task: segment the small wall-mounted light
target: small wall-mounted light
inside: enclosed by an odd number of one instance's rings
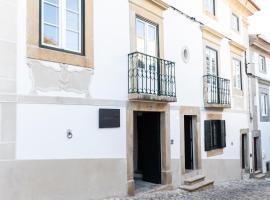
[[[66,131],[67,137],[68,139],[72,139],[73,138],[73,134],[71,129],[69,129]]]
[[[175,144],[174,143],[174,139],[171,139],[170,142],[171,145]]]

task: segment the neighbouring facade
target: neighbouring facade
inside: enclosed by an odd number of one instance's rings
[[[261,130],[261,134],[267,134],[267,125],[259,123],[256,129],[250,119],[249,79],[246,73],[246,56],[249,52],[248,18],[260,9],[252,0],[188,0],[180,2],[176,0],[134,0],[118,1],[96,0],[34,0],[0,1],[0,14],[4,31],[0,31],[0,131],[0,199],[10,200],[49,199],[81,200],[117,196],[134,195],[138,180],[176,187],[182,186],[186,178],[202,175],[214,181],[218,181],[239,178],[245,172],[250,172],[253,166],[249,157],[252,138],[257,130]],[[256,82],[257,91],[267,96],[267,81]],[[264,173],[268,155],[265,151],[266,158],[262,167]],[[262,121],[268,121],[267,116],[262,113]],[[262,146],[268,144],[266,139]]]
[[[269,39],[262,35],[250,35],[250,62],[248,63],[248,67],[250,75],[251,97],[253,101],[251,105],[253,105],[252,110],[252,123],[253,127],[251,148],[253,149],[253,160],[252,162],[254,171],[261,171],[264,173],[268,172],[270,169],[269,163],[270,159],[269,142],[270,118],[269,117],[269,89],[270,77],[269,73],[270,45]]]

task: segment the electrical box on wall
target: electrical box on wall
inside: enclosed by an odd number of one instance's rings
[[[120,127],[120,109],[99,109],[99,128],[116,128]]]

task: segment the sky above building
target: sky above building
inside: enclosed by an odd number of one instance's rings
[[[249,30],[250,33],[255,34],[262,34],[269,38],[270,38],[270,23],[269,25],[270,19],[270,0],[254,0],[256,3],[261,9],[262,10],[256,13],[256,14],[249,18],[250,25]]]

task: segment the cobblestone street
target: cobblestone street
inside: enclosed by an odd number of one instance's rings
[[[250,180],[233,181],[215,184],[214,188],[204,189],[206,190],[190,193],[189,193],[179,189],[170,191],[164,191],[160,192],[139,194],[135,197],[129,198],[115,198],[110,200],[168,200],[166,199],[172,200],[176,200],[180,199],[187,200],[220,200],[218,199],[225,200],[241,199],[248,200],[256,200],[254,199],[263,200],[270,200],[270,179],[261,180],[249,179]]]

